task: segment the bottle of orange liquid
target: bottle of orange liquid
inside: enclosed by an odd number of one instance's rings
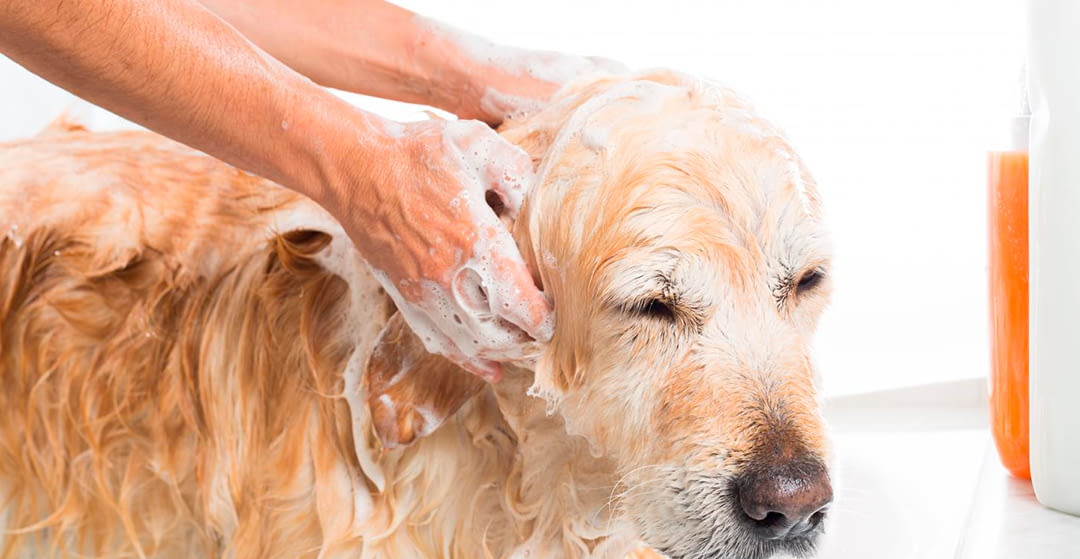
[[[991,427],[997,450],[1004,466],[1015,476],[1030,480],[1028,367],[1029,357],[1028,297],[1029,292],[1028,235],[1028,116],[1013,118],[1012,137],[1013,149],[989,153],[989,247],[991,355],[990,404]]]

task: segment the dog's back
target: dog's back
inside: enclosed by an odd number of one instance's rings
[[[349,285],[311,259],[333,240],[324,232],[290,228],[281,216],[318,215],[311,203],[279,187],[241,173],[213,159],[147,133],[92,134],[75,130],[0,147],[0,411],[0,514],[6,514],[7,542],[0,542],[1,556],[29,546],[36,557],[62,542],[66,553],[190,556],[242,553],[251,556],[302,556],[345,534],[341,519],[320,518],[320,504],[339,495],[357,466],[350,415],[343,398],[342,374],[357,340],[345,336]],[[372,323],[386,317],[381,297],[371,292]]]

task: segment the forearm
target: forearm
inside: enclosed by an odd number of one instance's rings
[[[562,60],[553,53],[539,53],[492,44],[484,39],[443,25],[381,0],[199,0],[268,52],[318,83],[331,87],[379,97],[435,106],[467,118],[480,118],[494,124],[502,118],[490,105],[494,94],[534,99],[547,99],[564,80],[551,79],[549,60]],[[549,70],[538,76],[533,70],[538,68]]]
[[[441,91],[464,88],[464,68],[455,68],[454,61],[425,43],[413,13],[391,4],[374,0],[200,0],[210,9],[272,55],[322,85],[364,94],[410,102],[443,105],[446,99],[439,99]]]
[[[238,166],[282,183],[316,199],[325,198],[327,145],[337,132],[351,126],[349,140],[379,142],[378,126],[328,93],[265,54],[199,4],[188,0],[100,0],[93,2],[73,0],[9,0],[0,4],[0,49],[16,61],[55,84],[138,123]],[[339,122],[352,116],[354,122]]]

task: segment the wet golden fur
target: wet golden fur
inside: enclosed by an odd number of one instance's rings
[[[99,134],[69,128],[0,147],[0,234],[0,487],[1,557],[520,557],[623,557],[645,541],[683,557],[703,556],[714,543],[680,544],[727,535],[721,497],[694,497],[708,526],[689,523],[668,489],[681,483],[693,496],[702,477],[721,483],[770,444],[824,459],[826,452],[807,346],[828,285],[802,295],[788,284],[806,270],[828,265],[814,185],[782,137],[728,91],[674,74],[660,73],[633,80],[613,79],[580,87],[537,116],[504,126],[503,135],[525,148],[541,166],[541,182],[530,194],[514,234],[557,308],[556,339],[538,351],[535,370],[513,368],[495,388],[440,376],[447,389],[433,396],[424,370],[410,370],[391,388],[362,377],[370,354],[382,346],[393,309],[335,222],[307,199],[146,132]],[[633,306],[646,299],[669,303],[671,314],[645,315]],[[431,420],[445,424],[409,446],[389,449],[388,438],[407,444]],[[387,408],[375,407],[364,391],[378,389]]]

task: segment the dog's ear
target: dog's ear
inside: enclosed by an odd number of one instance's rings
[[[482,389],[485,382],[441,356],[427,352],[422,342],[409,328],[399,313],[395,313],[380,333],[365,368],[364,379],[368,405],[376,434],[386,449],[407,445],[435,430],[470,398]]]

